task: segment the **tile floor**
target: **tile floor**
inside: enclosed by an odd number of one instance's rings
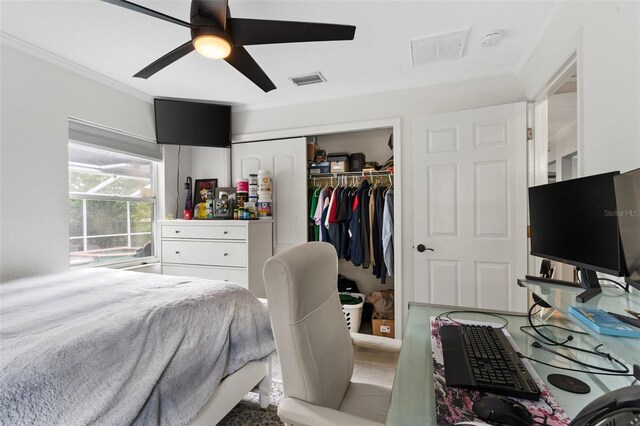
[[[354,372],[352,377],[352,381],[378,384],[392,387],[399,353],[398,351],[380,349],[374,349],[355,345],[355,352]],[[282,382],[281,369],[278,357],[276,355],[273,360],[273,381]]]

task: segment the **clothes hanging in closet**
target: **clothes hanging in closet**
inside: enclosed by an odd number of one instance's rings
[[[381,279],[381,283],[385,285],[387,272],[383,256],[382,235],[383,216],[384,208],[384,193],[386,188],[378,186],[374,188],[375,201],[374,204],[374,214],[372,228],[372,238],[375,263],[373,272],[376,277]]]
[[[386,277],[393,275],[393,207],[393,190],[379,183],[372,186],[367,179],[363,179],[359,186],[355,187],[340,185],[334,188],[327,187],[323,188],[315,187],[309,192],[309,219],[314,232],[310,232],[309,241],[322,241],[332,244],[337,254],[338,259],[350,261],[356,266],[361,266],[366,269],[372,266],[372,274],[381,280],[382,285],[386,283]]]

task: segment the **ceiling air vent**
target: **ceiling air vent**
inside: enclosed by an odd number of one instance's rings
[[[301,76],[291,77],[290,78],[295,85],[300,86],[314,84],[325,82],[327,81],[320,72],[310,74]]]
[[[470,29],[466,29],[460,31],[417,39],[411,41],[413,66],[417,66],[434,63],[447,60],[459,59],[463,57]]]

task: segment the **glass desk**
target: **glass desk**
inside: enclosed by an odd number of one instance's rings
[[[394,381],[391,401],[385,425],[436,425],[435,401],[431,341],[430,318],[447,311],[465,309],[459,307],[410,303],[407,325],[403,339]],[[572,394],[549,385],[550,390],[568,414],[573,417],[590,401],[611,390],[630,385],[634,379],[628,377],[598,376],[585,373],[568,372],[533,362],[530,363],[545,382],[548,374],[555,373],[569,374],[586,382],[591,388],[591,393],[584,395]],[[580,366],[542,350],[529,346],[534,339],[521,331],[519,327],[528,324],[526,315],[514,313],[484,310],[485,312],[495,313],[509,320],[507,330],[523,354],[527,356],[560,366],[581,369]],[[575,335],[572,345],[591,349],[601,342],[591,336]],[[483,310],[477,309],[478,314],[455,314],[453,318],[497,323],[497,319],[481,314]],[[571,352],[571,355],[582,361],[602,366],[609,366],[599,357],[587,356],[587,354]],[[554,318],[545,322],[572,328],[572,323],[556,314]],[[569,333],[561,331],[545,331],[546,336],[558,338]],[[610,351],[619,359],[623,358],[608,348],[601,349]]]
[[[620,288],[601,283],[603,292],[585,303],[576,302],[574,298],[585,290],[581,288],[550,284],[529,280],[518,280],[519,285],[526,288],[556,309],[561,312],[562,316],[569,319],[582,330],[587,332],[630,365],[636,364],[640,366],[640,339],[601,335],[584,325],[574,316],[568,312],[569,306],[582,306],[601,309],[607,312],[612,312],[626,315],[625,308],[635,311],[640,313],[640,293],[632,288],[631,293],[626,293]]]

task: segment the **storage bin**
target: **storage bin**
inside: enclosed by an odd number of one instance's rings
[[[355,153],[350,155],[350,167],[351,171],[356,172],[362,171],[365,163],[365,155],[362,153]]]
[[[362,301],[361,303],[353,305],[342,305],[342,309],[348,328],[350,332],[359,332],[360,327],[361,323],[362,313],[365,297],[365,294],[355,293],[351,293],[345,292],[339,294],[346,294],[350,295],[354,297],[360,297]]]
[[[311,163],[309,167],[309,173],[311,174],[330,173],[330,167],[331,167],[329,162],[323,162],[321,163]]]
[[[348,153],[331,153],[327,154],[327,161],[332,162],[342,161],[349,162],[350,157]]]

